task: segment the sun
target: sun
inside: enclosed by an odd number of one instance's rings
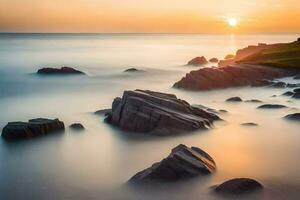
[[[238,23],[237,19],[232,17],[228,18],[227,21],[228,25],[232,27],[236,27]]]

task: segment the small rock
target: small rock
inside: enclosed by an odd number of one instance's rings
[[[258,126],[258,124],[250,122],[246,123],[243,123],[240,125],[245,126]]]
[[[198,57],[194,58],[188,62],[188,66],[189,65],[197,66],[207,64],[208,62],[204,56],[200,56],[202,57]]]
[[[288,107],[283,105],[277,104],[266,104],[262,105],[256,108],[261,109],[277,109],[286,108]]]
[[[70,67],[53,68],[48,68],[48,67],[46,68],[42,68],[37,71],[37,74],[44,75],[84,75],[85,73],[83,72]]]
[[[292,96],[292,98],[299,99],[300,99],[300,92],[296,92],[298,93],[294,93]]]
[[[228,111],[223,109],[220,109],[219,112],[222,113],[228,113]]]
[[[262,101],[260,100],[254,99],[250,99],[252,100],[247,100],[244,102],[257,103],[262,103]]]
[[[99,110],[95,112],[94,113],[94,114],[101,115],[106,115],[107,113],[111,113],[112,110],[110,109],[102,109],[100,110]]]
[[[294,92],[288,91],[282,94],[284,96],[291,96],[295,93]]]
[[[241,195],[251,193],[253,192],[262,190],[263,188],[262,184],[255,180],[247,178],[236,178],[227,181],[219,185],[215,188],[215,192],[219,194],[228,195]]]
[[[126,72],[139,72],[142,71],[135,68],[130,68],[123,71]]]
[[[83,130],[86,128],[80,123],[74,123],[70,125],[70,128],[76,130]]]
[[[300,121],[300,113],[293,113],[295,114],[290,114],[285,116],[284,118],[290,120],[296,121]]]
[[[277,83],[273,83],[270,87],[279,88],[285,88],[287,84],[284,82],[275,82]]]
[[[218,63],[219,59],[218,61],[218,58],[211,58],[209,61],[213,63]]]
[[[228,102],[242,102],[242,99],[239,97],[232,97],[230,98],[229,98],[225,101]]]

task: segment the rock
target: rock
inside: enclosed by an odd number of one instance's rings
[[[292,91],[295,93],[300,93],[300,88],[297,88]]]
[[[150,167],[138,173],[132,177],[129,181],[129,183],[137,184],[144,183],[148,183],[152,181],[165,181],[163,182],[175,181],[194,177],[200,175],[204,175],[202,176],[208,175],[214,173],[216,169],[216,165],[214,161],[211,156],[199,148],[195,147],[190,148],[182,144],[181,144],[174,148],[173,148],[171,152],[168,157],[159,162],[155,163]]]
[[[100,110],[99,110],[95,112],[94,113],[94,114],[101,115],[106,115],[107,113],[111,113],[112,110],[110,109],[102,109]]]
[[[291,96],[295,93],[294,92],[288,91],[282,94],[284,96]]]
[[[250,99],[252,100],[247,100],[244,102],[255,103],[262,103],[262,101],[260,100],[254,99]]]
[[[186,101],[178,99],[175,95],[171,94],[157,92],[146,90],[137,90],[133,91],[124,91],[122,99],[118,97],[113,101],[112,108],[112,112],[106,116],[106,122],[116,126],[123,130],[157,135],[168,135],[200,129],[206,129],[212,126],[213,121],[221,119],[217,115],[200,108],[194,107],[187,103]]]
[[[204,90],[221,89],[230,87],[251,86],[255,87],[266,86],[272,84],[271,80],[282,77],[289,76],[294,73],[297,73],[293,70],[287,70],[279,68],[270,67],[258,65],[240,64],[236,65],[231,65],[223,67],[213,68],[203,68],[189,73],[179,81],[174,84],[173,87],[186,89],[191,90]]]
[[[129,68],[123,71],[126,72],[141,72],[143,70],[139,70],[135,68]]]
[[[277,83],[273,83],[271,86],[271,87],[278,88],[285,88],[287,84],[284,82],[275,82]]]
[[[200,56],[202,57],[198,57],[194,58],[188,62],[188,66],[189,65],[197,66],[207,64],[208,62],[204,56]]]
[[[228,102],[242,102],[242,99],[239,97],[232,97],[230,98],[229,98],[225,101]]]
[[[277,109],[286,108],[288,107],[283,105],[277,104],[266,104],[262,105],[256,108],[261,109]]]
[[[284,118],[290,120],[296,121],[300,121],[300,113],[293,113],[295,114],[290,114],[285,116]]]
[[[300,86],[299,82],[298,84],[294,84],[288,83],[286,87],[291,88],[293,88],[300,87]]]
[[[10,122],[3,128],[2,133],[2,137],[7,140],[13,140],[31,138],[33,137],[45,135],[51,133],[64,130],[65,128],[64,123],[58,119],[53,119],[55,120],[42,118],[38,118],[36,119],[32,119],[27,122]]]
[[[300,99],[300,92],[297,92],[293,94],[292,97],[292,98],[299,99]],[[294,89],[294,91],[295,91],[295,90]]]
[[[80,123],[74,123],[70,125],[70,128],[76,130],[83,130],[86,128]]]
[[[208,61],[214,63],[218,63],[219,59],[218,61],[218,58],[212,58]]]
[[[277,95],[273,95],[270,97],[277,97]]]
[[[263,188],[262,184],[255,180],[247,178],[236,178],[227,181],[219,185],[215,188],[215,192],[219,194],[226,195],[241,195],[251,193],[253,192],[262,190]]]
[[[228,111],[223,109],[220,109],[219,112],[222,113],[228,113]]]
[[[258,126],[258,124],[250,122],[246,123],[243,123],[240,125],[245,126]]]
[[[224,57],[225,60],[232,59],[236,56],[232,54],[229,54]]]
[[[300,79],[300,75],[298,75],[292,78],[295,80],[299,80]]]
[[[48,67],[46,68],[42,68],[37,71],[37,74],[44,75],[84,75],[85,73],[83,72],[70,67],[53,68],[48,68]]]

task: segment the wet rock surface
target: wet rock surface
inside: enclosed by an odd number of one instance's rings
[[[278,104],[266,104],[262,105],[256,108],[261,109],[278,109],[287,108],[287,106]]]
[[[132,177],[129,181],[129,183],[137,184],[142,183],[148,183],[152,181],[173,181],[185,179],[190,178],[201,175],[208,175],[216,171],[216,165],[214,161],[211,156],[204,151],[199,148],[195,147],[188,147],[182,144],[181,144],[174,148],[173,148],[170,155],[161,161],[153,164],[152,166],[138,173]]]
[[[70,67],[53,68],[45,67],[47,68],[42,68],[37,71],[37,74],[42,75],[84,75],[85,73],[83,72]]]
[[[204,109],[192,106],[184,100],[178,99],[175,95],[171,94],[157,92],[146,90],[137,90],[133,91],[124,91],[122,99],[119,97],[115,98],[112,104],[112,111],[106,116],[106,122],[118,127],[123,130],[157,135],[170,135],[178,133],[200,129],[206,129],[212,126],[213,121],[221,119],[217,115]]]
[[[225,182],[219,185],[215,188],[215,192],[219,194],[226,195],[242,195],[260,191],[263,189],[263,185],[261,184],[257,181],[253,179],[245,178],[235,178],[237,179],[232,179]]]
[[[45,135],[51,133],[64,130],[65,128],[64,123],[58,119],[52,119],[39,118],[35,119],[32,119],[27,122],[10,122],[3,128],[2,133],[2,137],[7,140],[14,140],[31,138],[33,137]]]

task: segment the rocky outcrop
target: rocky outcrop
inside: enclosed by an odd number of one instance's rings
[[[182,132],[208,128],[212,126],[213,121],[220,119],[217,115],[204,109],[198,108],[190,105],[190,104],[183,100],[178,99],[175,95],[145,90],[137,90],[133,91],[124,91],[122,98],[116,97],[112,104],[112,112],[107,114],[106,122],[116,126],[126,131],[138,132],[143,133],[159,135],[170,135]]]
[[[209,62],[216,63],[220,62],[219,61],[219,59],[217,58],[213,58],[209,59]]]
[[[204,56],[200,56],[202,57],[198,57],[194,58],[188,62],[188,66],[189,65],[197,66],[207,64],[208,62]]]
[[[295,114],[290,114],[285,116],[284,118],[290,120],[294,121],[298,121],[299,123],[300,119],[300,113],[293,113]]]
[[[42,75],[84,75],[85,73],[83,72],[70,67],[53,68],[51,68],[45,67],[47,68],[42,68],[37,71],[37,74]]]
[[[3,128],[2,133],[2,137],[7,140],[13,140],[31,138],[33,137],[45,135],[51,133],[64,130],[65,128],[64,123],[58,119],[53,119],[55,120],[42,118],[38,118],[36,119],[32,119],[27,122],[10,122]]]
[[[230,65],[225,67],[211,68],[203,68],[189,73],[179,81],[174,84],[174,87],[186,89],[191,90],[206,90],[219,89],[231,87],[246,86],[264,86],[272,84],[271,80],[282,77],[291,76],[298,73],[298,71],[292,70],[288,70],[258,65],[238,64],[240,65]]]
[[[70,125],[70,128],[74,130],[83,130],[86,128],[80,123],[74,123]]]
[[[263,186],[257,181],[253,179],[245,178],[236,178],[227,181],[221,184],[215,188],[215,192],[219,194],[226,195],[241,195],[259,191],[263,189]]]
[[[232,97],[230,98],[229,98],[225,101],[228,102],[242,102],[242,99],[239,97]]]
[[[148,183],[152,181],[166,181],[164,182],[180,180],[194,177],[200,175],[208,175],[216,171],[216,165],[214,161],[209,154],[199,148],[195,147],[190,148],[186,146],[181,144],[176,147],[172,150],[170,155],[161,161],[153,164],[152,166],[138,173],[132,177],[129,181],[129,183],[137,184],[144,183]]]
[[[266,104],[262,105],[256,108],[261,109],[278,109],[287,108],[287,106],[278,104]]]

